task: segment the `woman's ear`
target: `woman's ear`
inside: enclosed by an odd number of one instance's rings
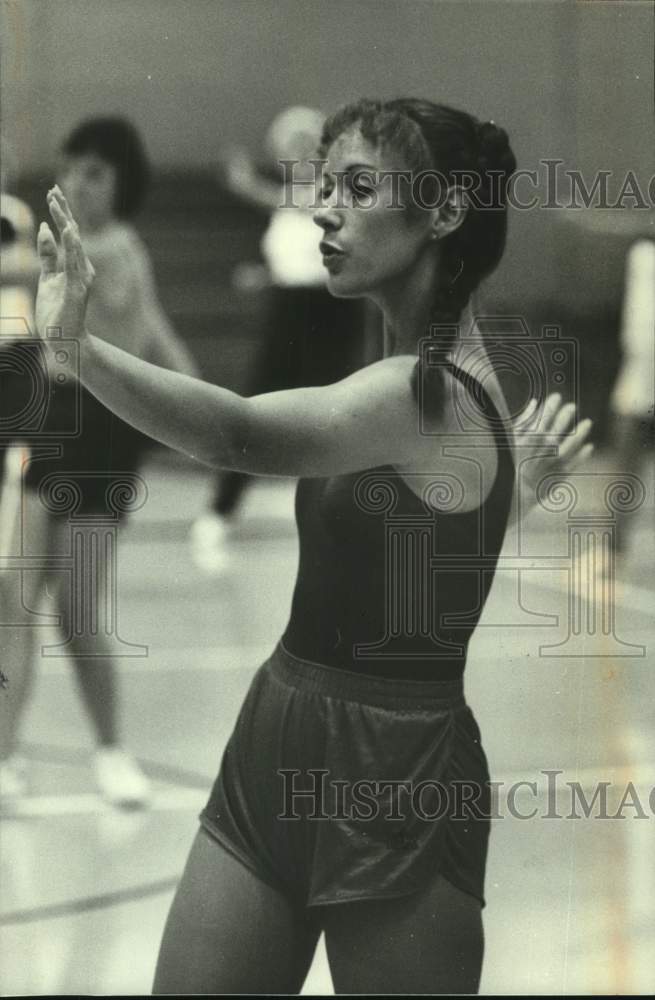
[[[466,194],[461,187],[453,185],[447,190],[445,199],[441,205],[433,210],[432,227],[432,238],[436,240],[442,239],[460,227],[465,219],[469,206]]]

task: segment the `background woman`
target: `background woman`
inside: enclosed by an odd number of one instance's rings
[[[144,201],[151,171],[141,138],[129,122],[120,118],[91,118],[75,128],[63,144],[60,180],[74,210],[97,276],[88,303],[88,317],[102,339],[136,356],[179,372],[196,373],[195,362],[172,328],[158,302],[149,254],[131,222]],[[67,517],[48,514],[38,495],[39,486],[50,474],[62,474],[81,484],[81,500],[75,513],[87,515],[89,533],[93,533],[93,515],[106,513],[106,492],[112,476],[136,473],[149,439],[109,411],[94,395],[83,390],[79,405],[73,382],[62,386],[52,376],[43,443],[59,445],[59,454],[40,455],[37,447],[24,474],[25,491],[21,529],[25,553],[54,558],[69,551]],[[35,610],[46,591],[55,600],[55,609],[70,637],[71,660],[82,699],[89,714],[97,742],[94,765],[98,787],[108,800],[116,804],[140,804],[148,797],[148,782],[135,760],[121,745],[117,665],[101,629],[78,636],[71,626],[73,603],[89,592],[89,581],[78,573],[71,579],[56,571],[48,581],[44,571],[34,570],[21,574],[5,574],[2,602],[9,621],[20,621],[20,604]],[[17,793],[21,787],[13,762],[20,721],[27,703],[35,665],[36,629],[21,626],[3,628],[4,660],[8,683],[2,698],[3,725],[1,755],[11,780],[4,785]],[[16,365],[14,374],[7,380],[7,399],[15,399],[15,412],[20,412],[25,379]],[[58,428],[68,427],[79,412],[79,431],[75,437],[57,437]],[[100,564],[99,579],[105,580],[105,565]]]

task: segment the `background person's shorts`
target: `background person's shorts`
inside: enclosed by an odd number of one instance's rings
[[[68,478],[79,488],[79,502],[75,509],[75,514],[102,514],[115,511],[108,499],[108,491],[124,477],[135,475],[153,441],[117,417],[84,388],[66,385],[62,389],[53,383],[49,388],[49,397],[35,426],[31,419],[27,439],[32,458],[24,472],[24,484],[34,492],[54,483],[53,476],[59,482]],[[0,393],[0,482],[3,475],[5,450],[11,444],[21,442],[24,438],[16,424],[15,416],[30,412],[30,395],[35,389],[18,364],[13,365],[5,352],[2,367],[2,389]],[[3,349],[18,351],[24,346],[17,344]]]

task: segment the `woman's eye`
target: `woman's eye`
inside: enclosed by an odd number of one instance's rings
[[[354,196],[358,198],[370,197],[373,192],[371,187],[364,180],[364,176],[357,175],[350,178],[349,186]]]

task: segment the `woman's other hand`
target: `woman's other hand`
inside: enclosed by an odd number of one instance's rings
[[[581,464],[593,453],[594,445],[587,440],[592,429],[592,421],[587,419],[577,422],[575,418],[576,406],[572,403],[563,404],[560,394],[554,393],[548,396],[541,407],[534,398],[514,420],[512,426],[515,443],[520,499],[520,505],[514,505],[511,520],[517,520],[527,514],[537,503],[537,486],[546,475],[557,474],[564,476]]]

